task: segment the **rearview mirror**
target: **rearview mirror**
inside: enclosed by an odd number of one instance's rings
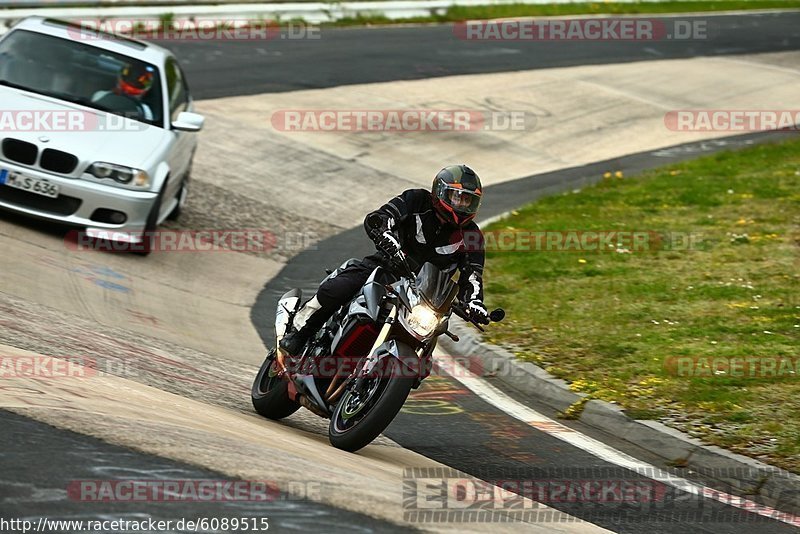
[[[499,322],[503,320],[505,316],[505,312],[502,308],[498,308],[494,310],[493,310],[490,315],[490,320],[493,322]]]
[[[190,112],[182,112],[177,116],[176,120],[171,123],[171,127],[176,130],[191,132],[196,132],[202,129],[205,120],[203,116],[199,114]]]

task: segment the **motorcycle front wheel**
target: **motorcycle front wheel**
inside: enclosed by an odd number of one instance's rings
[[[387,428],[404,404],[412,388],[413,380],[404,376],[401,362],[392,356],[382,360],[370,374],[362,379],[361,387],[355,388],[348,387],[335,409],[329,425],[329,441],[334,447],[350,452],[354,452],[369,444]]]

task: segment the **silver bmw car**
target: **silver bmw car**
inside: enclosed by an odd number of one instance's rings
[[[194,153],[197,146],[196,132],[203,127],[204,117],[194,113],[191,95],[179,63],[169,51],[149,43],[108,34],[56,20],[34,17],[21,21],[0,39],[0,208],[85,228],[89,236],[139,244],[167,218],[176,218],[186,202]]]

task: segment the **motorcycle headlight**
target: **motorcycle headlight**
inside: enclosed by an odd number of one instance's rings
[[[100,179],[110,179],[118,183],[126,185],[133,185],[137,187],[149,187],[150,183],[150,178],[147,172],[142,170],[104,162],[95,162],[86,171],[93,176]]]
[[[406,318],[406,323],[411,330],[416,334],[422,337],[426,337],[432,334],[438,326],[440,319],[439,315],[435,311],[425,304],[416,304],[412,309]]]

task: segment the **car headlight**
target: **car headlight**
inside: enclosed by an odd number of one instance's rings
[[[150,187],[150,177],[146,171],[129,167],[103,162],[95,162],[86,171],[93,176],[100,179],[111,179],[118,183],[128,185],[133,185],[139,187]]]
[[[440,319],[439,315],[435,311],[425,304],[416,304],[412,309],[406,318],[406,323],[413,332],[422,337],[426,337],[432,334],[438,326]]]

